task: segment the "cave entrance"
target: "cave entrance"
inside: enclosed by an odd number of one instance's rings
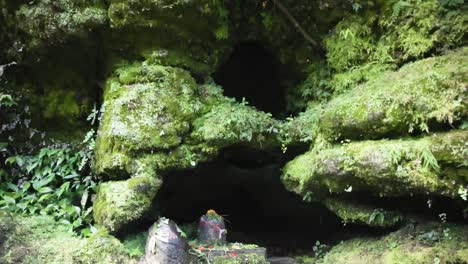
[[[215,82],[223,86],[225,96],[236,98],[240,102],[244,97],[249,104],[262,111],[271,113],[273,116],[277,116],[285,112],[286,104],[286,87],[285,80],[287,80],[287,75],[286,67],[277,60],[272,52],[265,48],[261,43],[253,41],[244,41],[235,46],[229,58],[213,75]]]
[[[223,152],[217,160],[199,165],[196,169],[169,172],[164,178],[163,184],[155,200],[157,209],[162,216],[175,220],[180,225],[191,223],[196,227],[199,217],[212,208],[225,217],[228,232],[227,236],[228,242],[254,243],[268,248],[270,254],[283,254],[300,249],[310,249],[317,240],[321,241],[330,237],[330,233],[337,228],[341,228],[341,224],[335,216],[319,204],[305,202],[297,195],[287,191],[280,180],[281,171],[280,166],[267,162],[273,158],[266,153],[247,151],[243,148],[234,150],[230,149]],[[257,157],[255,161],[251,159]]]

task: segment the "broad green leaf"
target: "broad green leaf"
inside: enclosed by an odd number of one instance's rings
[[[29,182],[25,182],[22,187],[21,189],[24,194],[31,186],[31,183]]]
[[[45,194],[41,196],[40,197],[38,200],[38,202],[41,202],[48,199],[52,197],[53,195],[49,193],[48,193],[46,194]]]
[[[15,163],[16,159],[16,157],[10,157],[5,160],[5,164],[7,164],[11,165],[11,164]]]
[[[53,189],[49,187],[43,187],[39,189],[38,192],[41,193],[48,193],[53,192]]]
[[[8,188],[15,192],[19,192],[19,189],[17,185],[11,183],[7,183]]]
[[[85,208],[88,198],[88,190],[85,190],[83,193],[81,200],[81,204],[82,208]]]
[[[7,203],[12,204],[16,204],[16,200],[14,198],[4,195],[6,196],[2,196],[3,200],[5,200]]]

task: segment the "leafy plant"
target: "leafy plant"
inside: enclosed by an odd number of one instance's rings
[[[440,167],[438,164],[437,160],[434,156],[430,149],[427,148],[420,152],[420,160],[422,160],[423,167],[435,169],[433,170],[435,171],[439,171]]]
[[[324,244],[323,245],[320,241],[316,241],[316,242],[312,249],[314,249],[313,250],[315,257],[320,258],[324,257],[326,253],[328,250],[328,246]]]
[[[441,233],[436,230],[432,230],[427,232],[419,234],[417,237],[418,240],[425,244],[433,246],[432,245],[435,243],[440,241],[441,239]]]
[[[383,210],[379,208],[379,209],[374,210],[374,211],[369,217],[369,224],[374,224],[383,225],[383,224],[385,221],[385,214]]]
[[[14,148],[2,150],[5,156],[1,161],[7,166],[0,170],[0,208],[8,210],[12,212],[26,214],[43,214],[52,215],[57,220],[69,226],[71,230],[79,231],[83,235],[89,235],[97,230],[92,226],[92,212],[91,201],[97,187],[96,178],[91,171],[90,166],[94,156],[94,140],[95,130],[90,130],[81,144],[73,145],[55,145],[44,147],[32,152]],[[94,111],[87,119],[93,123],[99,118],[99,111]],[[29,133],[36,133],[34,129],[30,128]],[[26,122],[17,115],[22,124]]]
[[[0,107],[11,107],[15,105],[16,104],[13,99],[11,95],[2,93],[0,93]]]
[[[20,155],[8,157],[5,162],[9,168],[8,172],[4,170],[1,175],[3,184],[0,189],[0,208],[13,212],[27,214],[45,214],[52,215],[59,221],[70,226],[71,230],[78,230],[84,235],[89,235],[96,229],[91,225],[92,217],[91,196],[95,192],[97,185],[95,177],[91,174],[88,166],[91,154],[89,141],[88,137],[85,141],[85,147],[79,150],[72,146],[42,148],[37,155],[25,156]]]

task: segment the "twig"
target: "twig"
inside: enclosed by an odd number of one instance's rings
[[[291,22],[299,31],[308,42],[314,46],[320,49],[321,48],[319,44],[304,30],[298,22],[293,16],[282,3],[278,0],[272,0],[278,7],[285,15]]]

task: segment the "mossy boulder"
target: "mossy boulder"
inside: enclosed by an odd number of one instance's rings
[[[214,106],[211,111],[194,121],[194,131],[191,133],[193,138],[201,142],[206,142],[213,145],[224,146],[241,143],[252,145],[256,145],[260,148],[279,144],[276,136],[278,129],[279,122],[272,118],[271,114],[259,111],[245,104],[239,104],[232,101],[230,101]]]
[[[468,263],[468,228],[464,225],[460,225],[433,223],[425,223],[414,226],[410,225],[390,234],[379,237],[360,237],[344,241],[332,248],[323,258],[311,263],[332,264],[369,264],[374,263],[391,264],[395,263],[408,264],[444,263],[442,264],[455,263]]]
[[[138,176],[124,181],[112,181],[104,182],[99,185],[98,194],[93,207],[94,211],[94,218],[96,222],[111,231],[117,231],[124,225],[141,218],[151,206],[153,200],[161,184],[160,180],[155,177],[150,177]]]
[[[338,139],[373,139],[391,135],[403,135],[418,131],[427,132],[431,130],[431,126],[437,124],[452,124],[467,117],[468,113],[468,94],[466,89],[468,62],[468,48],[463,48],[443,56],[421,60],[404,66],[396,72],[388,72],[370,81],[334,98],[324,105],[320,115],[319,131],[328,139],[334,141]]]
[[[468,117],[468,93],[466,89],[468,63],[467,56],[468,48],[460,48],[445,55],[421,60],[407,64],[398,70],[375,73],[375,78],[333,97],[328,101],[317,102],[311,101],[307,109],[296,117],[288,120],[284,124],[282,134],[288,144],[297,144],[303,142],[311,142],[317,145],[327,142],[337,142],[348,139],[353,140],[374,139],[412,135],[419,133],[427,133],[449,126],[457,126]],[[319,89],[314,86],[308,90]]]
[[[467,155],[466,151],[455,151],[460,148],[466,148],[465,143],[468,137],[468,131],[461,130],[437,134],[419,139],[409,139],[387,140],[352,142],[320,150],[312,150],[296,158],[287,164],[284,169],[283,181],[287,188],[299,194],[319,200],[331,193],[343,193],[351,187],[353,191],[366,191],[378,196],[406,196],[414,194],[427,195],[440,195],[450,197],[456,197],[459,186],[466,183],[467,169],[466,159]]]
[[[351,224],[364,225],[373,227],[386,228],[395,226],[401,223],[403,219],[403,215],[397,212],[385,210],[368,204],[343,198],[332,197],[324,200],[323,203],[328,209],[334,213],[346,224],[350,223]]]
[[[138,262],[128,255],[120,241],[109,235],[104,230],[100,230],[88,238],[82,238],[75,235],[65,225],[55,222],[50,216],[6,216],[2,214],[0,217],[0,223],[4,223],[13,217],[15,225],[5,230],[9,236],[3,241],[3,247],[0,253],[0,262],[5,264],[14,263],[78,263],[94,264],[109,263],[126,263],[130,264]]]
[[[52,1],[50,0],[42,0],[27,3],[21,6],[16,14],[16,18],[19,28],[26,33],[28,37],[26,39],[28,47],[34,48],[46,45],[62,44],[68,41],[73,37],[86,37],[90,32],[107,24],[107,11],[104,1],[84,0],[77,1],[67,0]]]
[[[96,167],[97,172],[101,173],[110,170],[123,168],[128,165],[130,153],[145,151],[151,152],[173,148],[181,144],[184,135],[189,133],[190,125],[203,108],[197,94],[197,85],[189,73],[181,69],[144,63],[136,63],[118,69],[115,76],[108,81],[105,94],[105,108],[102,121],[100,126],[96,149],[97,162]]]

